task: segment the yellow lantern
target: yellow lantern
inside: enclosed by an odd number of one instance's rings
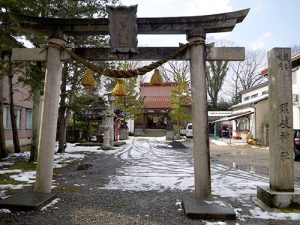
[[[94,88],[96,86],[96,82],[90,70],[86,70],[81,80],[81,85],[85,87],[86,88]]]
[[[162,85],[163,83],[163,79],[159,71],[159,69],[155,69],[150,81],[150,84],[153,85]]]
[[[115,96],[126,96],[126,90],[123,84],[123,81],[122,80],[118,80],[116,85],[113,90],[112,95]]]

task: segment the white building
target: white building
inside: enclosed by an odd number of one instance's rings
[[[233,112],[232,116],[226,119],[232,121],[233,133],[233,137],[246,139],[249,138],[253,138],[257,140],[257,143],[261,144],[268,145],[269,114],[268,111],[268,82],[266,82],[241,92],[241,103],[237,104],[232,107]],[[293,115],[293,129],[300,129],[300,98],[299,100],[300,92],[300,53],[292,57],[292,73]],[[268,70],[266,69],[262,71],[262,75],[267,76]]]

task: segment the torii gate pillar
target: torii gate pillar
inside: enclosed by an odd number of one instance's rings
[[[210,196],[211,192],[210,164],[209,149],[208,125],[207,108],[207,94],[205,60],[206,62],[205,52],[205,39],[206,35],[203,29],[194,34],[190,33],[187,34],[187,38],[189,42],[196,41],[202,42],[204,44],[193,45],[190,50],[190,65],[191,79],[192,105],[192,112],[193,134],[193,147],[194,163],[195,185],[195,196],[202,198],[206,198]]]
[[[214,202],[216,200],[211,198],[211,182],[210,159],[208,127],[207,97],[206,70],[206,66],[205,64],[207,59],[205,42],[206,34],[204,29],[200,27],[201,28],[187,33],[187,38],[189,42],[200,42],[196,45],[191,46],[190,51],[190,64],[191,80],[192,102],[193,143],[194,169],[195,189],[195,193],[184,196],[182,203],[186,216],[190,218],[213,219],[235,219],[236,215],[231,205],[223,201],[222,206]]]
[[[47,60],[47,64],[45,77],[44,98],[42,110],[41,123],[40,139],[39,152],[37,162],[36,177],[36,181],[34,189],[37,192],[47,193],[51,193],[52,185],[53,168],[55,143],[57,124],[59,102],[60,84],[62,75],[62,71],[61,50],[57,48],[52,47],[49,45],[48,49]],[[62,34],[59,34],[54,38],[49,39],[49,43],[53,42],[59,44],[66,44],[62,37]]]

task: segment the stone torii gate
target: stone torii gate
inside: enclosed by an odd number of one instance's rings
[[[236,47],[213,47],[205,45],[206,34],[211,33],[232,31],[237,23],[241,23],[248,13],[249,9],[226,13],[203,16],[157,18],[136,18],[137,5],[128,7],[123,6],[117,7],[107,7],[109,14],[109,18],[93,19],[65,19],[33,17],[13,14],[13,16],[18,22],[20,27],[25,31],[48,35],[50,43],[65,45],[63,35],[110,35],[111,48],[74,48],[69,50],[86,60],[158,60],[166,57],[176,50],[176,47],[137,47],[137,34],[186,34],[189,43],[197,43],[190,46],[186,54],[179,55],[173,60],[190,60],[191,68],[192,104],[192,117],[194,138],[193,145],[195,182],[195,195],[186,197],[183,202],[186,215],[192,217],[199,216],[203,218],[222,218],[226,215],[235,219],[235,214],[231,207],[226,208],[213,204],[205,204],[203,200],[211,197],[211,179],[209,146],[207,108],[206,60],[239,61],[244,60],[245,54],[244,48]],[[38,156],[35,192],[51,193],[53,169],[54,148],[59,100],[60,85],[62,68],[62,60],[70,60],[71,56],[61,49],[49,44],[47,49],[13,49],[12,60],[27,61],[47,61],[41,128],[40,139],[40,151]]]

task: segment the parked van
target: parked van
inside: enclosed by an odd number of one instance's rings
[[[186,137],[189,138],[193,138],[193,134],[192,123],[188,123],[186,127]]]

